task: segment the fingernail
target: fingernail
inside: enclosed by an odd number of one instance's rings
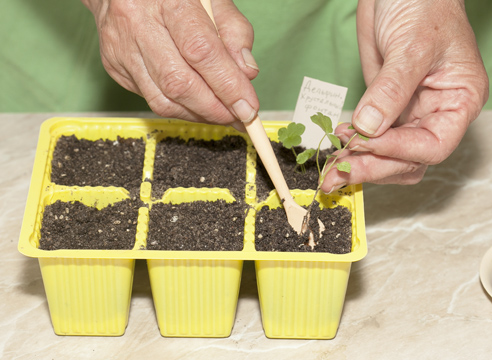
[[[259,68],[251,52],[248,48],[244,48],[241,50],[242,54],[242,55],[246,65],[251,68],[257,71],[259,71]]]
[[[366,104],[359,113],[356,119],[354,119],[354,124],[365,132],[369,134],[375,134],[378,129],[383,121],[383,115],[375,108]]]
[[[349,139],[349,137],[344,134],[333,134],[338,138],[339,138],[342,143],[343,144],[347,143]]]
[[[330,190],[331,191],[324,193],[328,195],[329,194],[333,193],[333,192],[338,190],[343,187],[347,185],[346,184],[345,182],[343,183],[338,185],[334,185]]]
[[[363,146],[359,145],[355,145],[355,146],[349,148],[349,150],[354,151],[365,152],[370,151],[370,150]]]
[[[242,99],[241,99],[232,105],[233,110],[236,114],[237,118],[243,122],[247,123],[254,119],[256,115],[256,111],[252,108],[248,102]]]
[[[232,123],[231,122],[231,126],[235,129],[240,132],[245,133],[246,131],[245,125],[241,122],[241,121],[237,120]]]

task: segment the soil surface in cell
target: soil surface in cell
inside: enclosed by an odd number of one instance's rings
[[[303,190],[310,189],[317,189],[319,175],[316,163],[315,155],[304,164],[306,170],[303,174],[299,165],[297,165],[295,156],[291,149],[287,149],[280,143],[271,141],[271,144],[289,189],[299,189]],[[265,200],[271,190],[274,190],[275,188],[258,155],[257,160],[257,170],[256,180],[257,190],[257,196],[260,201]],[[319,156],[320,162],[321,168],[326,160],[326,156],[334,151],[334,148],[321,151]],[[295,147],[296,154],[299,154],[306,149],[303,147]]]
[[[309,227],[315,237],[315,241],[317,244],[313,249],[307,245],[307,236],[299,236],[288,223],[284,208],[270,209],[266,206],[261,208],[256,217],[255,248],[259,251],[302,252],[326,252],[336,254],[343,254],[351,252],[352,238],[351,212],[345,207],[341,206],[320,210],[319,206],[316,202],[312,208]],[[321,220],[325,228],[322,232],[321,238],[319,235],[320,228],[317,218]]]
[[[150,212],[149,230],[147,244],[147,250],[189,250],[212,251],[239,251],[243,249],[244,228],[247,206],[239,202],[230,203],[220,200],[212,202],[198,201],[191,203],[184,203],[175,205],[171,204],[157,203],[152,205]]]
[[[220,140],[204,140],[190,139],[186,141],[180,138],[165,138],[156,145],[156,150],[152,185],[154,198],[160,198],[168,188],[174,187],[219,188],[228,188],[237,199],[243,199],[246,182],[246,163],[247,145],[245,140],[239,136],[226,136]]]
[[[138,210],[142,203],[137,198],[121,201],[100,210],[85,205],[79,202],[66,202],[58,201],[53,204],[46,206],[43,217],[41,231],[40,248],[44,250],[73,249],[132,249],[135,243],[138,214]]]
[[[51,181],[59,185],[76,186],[111,186],[129,188],[139,187],[142,179],[145,149],[145,144],[142,139],[126,138],[118,137],[116,141],[108,140],[102,140],[92,141],[84,139],[78,139],[74,135],[60,137],[56,145],[53,156],[52,164]]]

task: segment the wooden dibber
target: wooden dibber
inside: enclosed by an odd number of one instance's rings
[[[270,141],[258,116],[251,121],[244,124],[248,134],[272,181],[284,207],[289,223],[295,231],[299,234],[304,232],[303,226],[304,222],[304,218],[307,214],[307,210],[303,208],[295,202],[291,194],[272,148]],[[201,0],[202,5],[205,9],[215,26],[215,23],[210,0]]]
[[[307,214],[307,210],[296,203],[291,194],[272,148],[270,141],[262,124],[258,116],[250,122],[244,124],[258,155],[259,155],[272,181],[284,207],[289,223],[295,231],[299,234],[303,233],[305,229],[303,229],[304,218]]]

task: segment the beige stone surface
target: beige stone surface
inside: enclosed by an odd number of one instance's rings
[[[110,338],[56,336],[52,329],[38,261],[19,254],[17,244],[31,175],[40,123],[56,114],[0,114],[0,359],[7,359],[321,359],[490,359],[492,355],[492,300],[481,286],[478,273],[481,258],[492,244],[492,111],[486,111],[473,123],[457,150],[443,163],[430,168],[422,182],[412,186],[379,186],[368,184],[364,187],[365,211],[369,254],[363,260],[353,265],[348,287],[344,311],[337,336],[332,340],[274,340],[266,338],[262,330],[253,263],[245,262],[236,318],[232,336],[222,339],[186,338],[163,338],[158,331],[145,261],[137,261],[128,328],[123,336]],[[262,119],[289,119],[290,113],[274,114],[264,113]],[[101,114],[74,114],[94,117]],[[146,117],[151,114],[127,114]]]

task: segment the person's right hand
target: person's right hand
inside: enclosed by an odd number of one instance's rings
[[[254,118],[259,108],[259,102],[251,81],[258,73],[258,67],[251,53],[253,42],[253,30],[251,25],[230,0],[213,0],[212,4],[217,30],[199,0],[81,0],[94,15],[100,38],[100,49],[103,65],[110,76],[125,88],[144,97],[153,111],[160,116],[183,119],[191,121],[234,125],[237,119],[246,122]]]

